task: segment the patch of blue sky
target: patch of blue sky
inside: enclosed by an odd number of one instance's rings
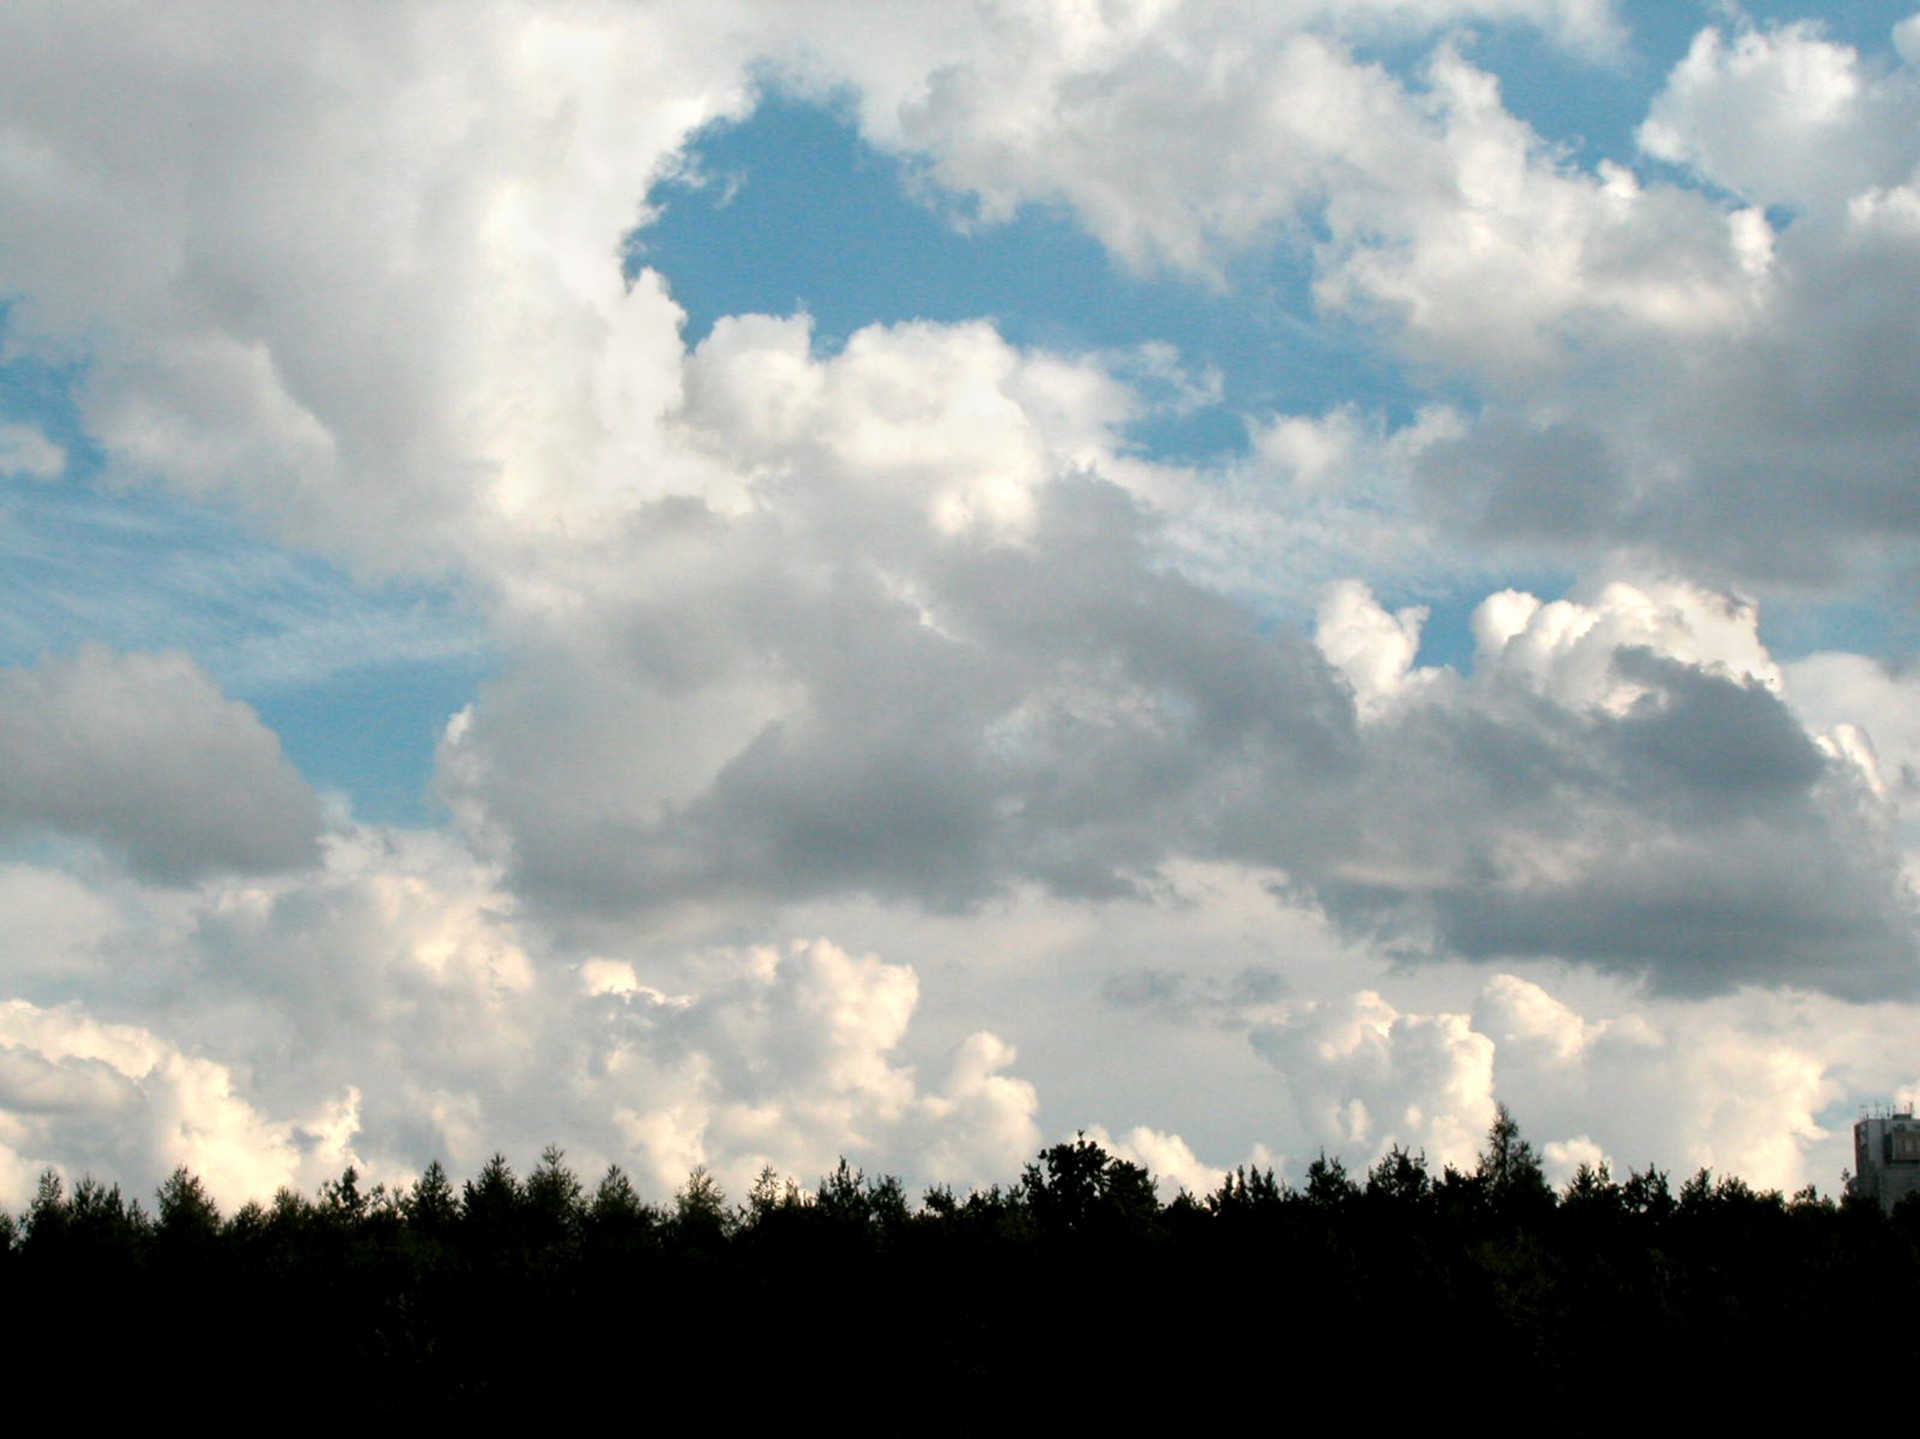
[[[1866,599],[1773,599],[1761,610],[1761,637],[1775,657],[1787,662],[1821,652],[1840,651],[1868,655],[1899,671],[1920,663],[1920,586],[1910,573],[1893,579]]]
[[[417,827],[445,817],[433,788],[434,759],[448,719],[472,700],[490,669],[483,652],[475,651],[436,659],[364,664],[336,672],[316,683],[270,691],[253,702],[260,719],[278,734],[286,754],[313,785],[347,795],[359,821]]]
[[[696,345],[722,315],[809,313],[820,346],[829,352],[867,324],[990,319],[1014,344],[1066,353],[1122,351],[1150,344],[1172,344],[1193,376],[1219,375],[1219,392],[1212,404],[1162,406],[1130,438],[1171,461],[1218,457],[1245,448],[1247,417],[1320,412],[1355,401],[1402,424],[1425,397],[1362,330],[1314,314],[1308,258],[1295,247],[1275,245],[1235,261],[1224,290],[1180,275],[1129,273],[1062,209],[1029,205],[1004,224],[958,226],[948,197],[924,197],[925,184],[908,163],[868,147],[843,109],[771,90],[745,120],[714,125],[692,145],[686,175],[655,188],[656,219],[632,237],[628,263],[657,268],[688,315],[687,340]]]
[[[1460,42],[1461,53],[1476,66],[1499,77],[1503,104],[1575,167],[1593,172],[1604,159],[1632,167],[1641,162],[1635,133],[1656,94],[1702,28],[1726,21],[1722,6],[1709,3],[1678,3],[1674,0],[1625,0],[1616,7],[1628,35],[1623,48],[1615,56],[1585,56],[1568,52],[1534,27],[1522,25],[1493,26],[1469,31]]]
[[[56,362],[37,356],[9,352],[10,305],[0,299],[0,422],[30,425],[65,452],[64,474],[72,478],[89,478],[100,470],[104,458],[86,431],[73,397],[86,372],[83,360]]]

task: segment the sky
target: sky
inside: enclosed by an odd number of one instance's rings
[[[0,1204],[22,1208],[44,1168],[147,1188],[184,1163],[229,1207],[357,1169],[384,1183],[560,1146],[587,1176],[617,1162],[659,1200],[702,1164],[737,1196],[765,1165],[810,1184],[839,1160],[916,1185],[1009,1182],[1039,1148],[1083,1131],[1178,1192],[1253,1163],[1296,1179],[1321,1152],[1363,1169],[1395,1144],[1466,1167],[1503,1102],[1561,1182],[1582,1162],[1836,1191],[1859,1110],[1920,1093],[1920,17],[1906,4],[1536,0],[1058,0],[1054,3],[80,4],[15,0],[0,23]]]

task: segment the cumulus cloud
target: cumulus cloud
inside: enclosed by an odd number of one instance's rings
[[[1156,1178],[1162,1202],[1167,1202],[1182,1192],[1202,1197],[1218,1189],[1226,1177],[1226,1169],[1201,1162],[1182,1137],[1139,1126],[1117,1137],[1099,1125],[1085,1131],[1086,1136],[1108,1153],[1127,1162],[1140,1165]]]
[[[1681,1009],[1595,1021],[1584,1018],[1538,986],[1509,974],[1490,981],[1475,1009],[1475,1024],[1495,1042],[1497,1081],[1535,1106],[1538,1122],[1551,1126],[1592,1125],[1591,1131],[1568,1135],[1569,1157],[1603,1145],[1620,1165],[1643,1166],[1649,1158],[1627,1152],[1620,1137],[1630,1115],[1651,1145],[1682,1155],[1688,1166],[1742,1174],[1758,1185],[1794,1189],[1808,1181],[1808,1151],[1829,1135],[1820,1117],[1839,1095],[1836,1060],[1787,1001],[1772,1026],[1748,1028],[1707,1011]]]
[[[1861,765],[1875,786],[1896,795],[1904,808],[1920,793],[1920,678],[1862,655],[1822,651],[1784,667],[1784,689],[1791,702],[1816,733],[1827,735]]]
[[[1825,37],[1818,23],[1807,21],[1766,29],[1744,29],[1730,36],[1715,28],[1702,30],[1655,100],[1639,133],[1641,147],[1657,158],[1686,167],[1754,203],[1805,206],[1832,216],[1854,196],[1876,186],[1904,181],[1920,156],[1913,134],[1920,94],[1908,72],[1874,75],[1855,50]]]
[[[700,123],[747,108],[754,60],[828,87],[852,81],[866,133],[993,213],[1061,198],[1117,255],[1219,278],[1238,252],[1278,244],[1312,249],[1322,305],[1375,323],[1425,366],[1475,379],[1511,401],[1465,449],[1446,449],[1429,476],[1441,510],[1494,537],[1663,545],[1734,567],[1830,574],[1868,534],[1911,531],[1899,456],[1910,406],[1869,402],[1911,392],[1907,317],[1882,310],[1912,264],[1903,224],[1914,88],[1906,68],[1880,73],[1806,26],[1703,36],[1670,80],[1641,133],[1650,151],[1735,189],[1762,164],[1818,216],[1777,237],[1761,211],[1633,175],[1619,158],[1591,174],[1575,169],[1502,106],[1496,81],[1442,44],[1415,83],[1355,57],[1353,37],[1430,38],[1463,20],[1526,23],[1590,51],[1618,32],[1606,4],[1463,3],[900,12],[878,46],[866,12],[827,8],[805,26],[746,7],[574,7],[565,17],[501,6],[482,19],[440,5],[246,26],[247,67],[223,65],[219,25],[185,50],[158,17],[100,44],[56,9],[15,7],[13,54],[60,57],[132,111],[135,123],[99,124],[76,109],[52,62],[8,77],[1,184],[30,223],[14,241],[13,341],[52,354],[88,345],[82,409],[114,465],[246,506],[304,542],[324,541],[385,565],[458,563],[526,582],[526,538],[598,531],[667,494],[739,501],[738,478],[664,440],[659,421],[679,404],[677,313],[656,275],[625,282],[609,255]],[[941,495],[948,516],[1010,516],[1025,482],[1016,470]],[[1738,148],[1760,105],[1779,142]],[[1790,484],[1813,464],[1828,482]]]
[[[1382,324],[1426,364],[1507,383],[1561,368],[1571,348],[1610,338],[1694,336],[1738,320],[1753,307],[1753,226],[1678,185],[1644,186],[1620,164],[1580,174],[1502,105],[1497,81],[1443,40],[1416,84],[1355,55],[1356,38],[1434,43],[1435,33],[1465,20],[1523,20],[1594,49],[1615,32],[1609,6],[1368,5],[1253,7],[1162,5],[1103,12],[990,10],[957,31],[948,63],[909,70],[831,48],[826,62],[859,79],[863,128],[878,144],[924,158],[930,176],[995,220],[1028,203],[1063,203],[1124,262],[1224,284],[1235,258],[1276,244],[1312,251],[1322,305]]]
[[[1275,246],[1311,250],[1322,309],[1369,324],[1428,373],[1461,378],[1484,393],[1485,422],[1437,447],[1422,467],[1421,497],[1432,515],[1482,541],[1584,554],[1628,544],[1722,575],[1833,581],[1890,538],[1913,538],[1916,510],[1898,457],[1911,452],[1912,355],[1910,181],[1916,87],[1908,64],[1878,69],[1807,24],[1702,34],[1656,98],[1640,133],[1646,157],[1684,168],[1681,177],[1618,155],[1588,169],[1575,165],[1504,107],[1497,79],[1442,42],[1413,82],[1356,59],[1347,38],[1387,19],[1390,6],[1243,14],[1168,5],[1106,15],[998,13],[956,33],[957,60],[910,72],[838,58],[863,83],[863,125],[878,143],[924,157],[932,177],[997,218],[1026,203],[1063,202],[1124,261],[1223,282],[1235,257]],[[1414,32],[1467,14],[1406,6],[1390,14]],[[1571,25],[1570,13],[1531,12],[1534,23]],[[1364,470],[1339,466],[1339,483],[1362,483]]]
[[[141,1026],[100,1022],[72,1004],[47,1009],[14,999],[0,1004],[0,1190],[15,1204],[28,1195],[43,1168],[113,1177],[131,1187],[135,1198],[182,1164],[203,1178],[216,1201],[230,1208],[290,1185],[308,1189],[356,1160],[350,1147],[358,1095],[350,1090],[300,1120],[271,1120],[235,1091],[235,1078],[227,1066],[189,1054]]]
[[[644,213],[638,200],[703,121],[745,109],[753,59],[778,56],[780,73],[855,84],[865,131],[994,213],[1061,197],[1118,255],[1217,277],[1236,252],[1326,234],[1314,250],[1322,305],[1369,318],[1428,366],[1477,377],[1517,400],[1474,443],[1435,462],[1430,489],[1471,524],[1516,539],[1684,544],[1723,563],[1819,570],[1874,526],[1901,528],[1898,411],[1862,432],[1857,365],[1831,385],[1806,385],[1811,355],[1858,355],[1877,311],[1859,302],[1912,264],[1897,236],[1913,86],[1905,69],[1882,76],[1805,27],[1703,38],[1673,77],[1643,132],[1651,149],[1729,184],[1721,111],[1748,93],[1821,124],[1793,154],[1858,156],[1860,177],[1813,158],[1828,218],[1862,232],[1850,245],[1812,224],[1778,267],[1765,218],[1622,168],[1579,173],[1503,109],[1495,80],[1442,45],[1418,84],[1354,57],[1351,36],[1426,37],[1463,20],[1529,23],[1590,49],[1616,30],[1608,5],[1462,3],[1272,7],[1142,6],[1110,11],[902,11],[875,46],[870,15],[829,9],[805,28],[746,8],[576,7],[565,18],[502,6],[482,20],[440,5],[247,27],[248,67],[222,66],[217,25],[197,51],[171,43],[167,21],[81,42],[58,10],[17,8],[15,53],[83,57],[89,92],[124,95],[138,123],[94,125],[41,65],[10,78],[1,180],[31,223],[9,253],[21,297],[10,322],[15,342],[58,354],[86,335],[91,363],[81,396],[91,429],[117,466],[245,505],[305,542],[325,541],[385,565],[460,563],[524,580],[528,532],[579,536],[675,492],[738,501],[737,478],[664,440],[659,423],[679,402],[677,314],[655,275],[624,282],[608,252]],[[941,495],[947,514],[1009,517],[1025,481],[1013,470]],[[1680,381],[1698,391],[1601,441],[1591,400],[1632,405]],[[1743,445],[1746,424],[1784,413],[1773,400],[1732,412],[1776,371],[1779,396],[1806,412]],[[1912,327],[1889,315],[1877,326],[1900,370]],[[1837,482],[1790,487],[1786,474],[1811,462]],[[1798,560],[1767,540],[1783,530],[1802,538]],[[1815,522],[1781,526],[1776,504]]]
[[[1920,678],[1860,655],[1830,652],[1814,654],[1785,667],[1785,693],[1826,753],[1857,770],[1860,780],[1893,814],[1908,888],[1920,892],[1920,717]]]
[[[857,890],[955,906],[1034,876],[1069,892],[1124,893],[1161,861],[1169,841],[1204,848],[1220,814],[1253,779],[1278,785],[1343,761],[1350,709],[1317,653],[1294,631],[1262,634],[1251,617],[1154,562],[1151,515],[1105,472],[1130,473],[1111,432],[1128,396],[1097,364],[1020,355],[986,327],[916,325],[859,333],[831,359],[812,354],[803,322],[755,320],[721,325],[693,359],[682,425],[754,472],[755,505],[737,514],[698,504],[658,505],[634,525],[602,569],[573,570],[574,604],[515,620],[516,665],[448,736],[443,763],[449,795],[476,835],[494,834],[529,892],[605,909],[734,896],[786,899]],[[1138,824],[1150,812],[1165,816],[1154,836]]]
[[[863,128],[880,145],[921,154],[941,186],[971,196],[984,219],[1002,219],[1027,202],[1065,202],[1115,253],[1134,266],[1163,266],[1217,280],[1234,251],[1274,238],[1336,186],[1419,168],[1417,122],[1403,92],[1383,70],[1352,57],[1353,40],[1420,40],[1466,20],[1528,23],[1590,55],[1609,50],[1620,34],[1609,3],[1414,3],[1265,5],[1137,4],[1100,9],[982,7],[945,27],[937,59],[921,46],[876,46],[853,34],[828,31],[813,40],[820,67],[857,79]]]
[[[225,1202],[268,1194],[283,1182],[309,1187],[353,1162],[370,1178],[403,1178],[437,1156],[456,1169],[475,1169],[496,1148],[524,1158],[558,1138],[580,1164],[623,1163],[663,1198],[699,1163],[741,1191],[765,1163],[810,1180],[842,1156],[920,1182],[980,1183],[1014,1172],[1039,1144],[1037,1091],[1013,1071],[1014,1048],[990,1032],[975,1032],[949,1049],[929,1079],[898,1058],[920,996],[915,970],[818,939],[771,946],[684,949],[656,943],[632,957],[555,954],[486,867],[439,838],[353,831],[330,838],[324,868],[299,875],[210,885],[151,914],[140,893],[93,895],[93,913],[61,935],[71,959],[51,980],[80,999],[0,1008],[0,1193],[19,1204],[43,1164],[152,1183],[180,1162],[204,1174]],[[9,969],[45,945],[45,934],[6,945]],[[147,1016],[137,1026],[107,1017],[133,1000]],[[118,974],[102,958],[137,967]]]
[[[1357,580],[1345,580],[1330,587],[1322,599],[1315,630],[1315,643],[1353,687],[1362,717],[1377,713],[1408,681],[1419,646],[1420,632],[1429,612],[1422,606],[1410,606],[1390,615],[1380,607],[1367,587]]]
[[[970,1183],[1017,1168],[1039,1142],[1034,1086],[1006,1072],[1017,1056],[992,1033],[972,1034],[953,1054],[944,1080],[926,1087],[891,1055],[904,1038],[917,1000],[917,977],[909,967],[849,953],[822,939],[706,957],[714,975],[696,994],[667,995],[627,989],[600,1002],[596,1040],[579,1098],[592,1110],[607,1109],[635,1167],[662,1190],[680,1182],[692,1164],[704,1164],[740,1188],[764,1165],[808,1178],[829,1171],[839,1157],[900,1170],[921,1181]]]
[[[1639,138],[1647,151],[1738,197],[1724,204],[1611,169],[1594,181],[1564,177],[1582,197],[1568,214],[1618,213],[1621,289],[1599,272],[1569,272],[1562,300],[1540,314],[1555,360],[1503,380],[1482,423],[1421,457],[1421,492],[1431,513],[1482,538],[1516,546],[1546,542],[1567,553],[1624,545],[1662,554],[1701,573],[1834,584],[1894,544],[1910,544],[1919,525],[1908,467],[1916,371],[1911,277],[1917,262],[1910,179],[1917,159],[1913,118],[1920,96],[1910,61],[1880,69],[1807,24],[1723,34],[1705,30],[1656,98]],[[1471,290],[1420,291],[1409,312],[1417,331]],[[1409,276],[1434,263],[1434,246],[1412,249]],[[1535,223],[1515,227],[1536,247],[1547,238]],[[1520,203],[1538,207],[1546,191],[1530,183]],[[1664,251],[1657,263],[1639,254],[1646,245]],[[1607,308],[1632,323],[1599,322]]]
[[[1702,992],[1778,978],[1854,994],[1905,990],[1914,976],[1913,911],[1884,801],[1788,709],[1752,603],[1677,581],[1617,583],[1550,605],[1514,590],[1492,596],[1475,616],[1475,671],[1417,670],[1418,613],[1388,614],[1354,582],[1327,591],[1314,649],[1157,563],[1163,533],[1155,509],[1104,471],[1129,472],[1109,432],[1126,399],[1095,365],[1021,356],[981,326],[865,331],[837,357],[814,356],[802,322],[758,320],[719,328],[696,358],[681,423],[753,473],[746,509],[660,504],[627,531],[614,564],[573,570],[568,603],[516,615],[515,661],[447,735],[442,782],[470,834],[548,914],[579,920],[860,894],[962,909],[1024,882],[1087,898],[1146,892],[1180,859],[1225,859],[1278,869],[1353,930],[1478,959],[1550,954],[1649,975],[1661,987]]]
[[[554,11],[427,4],[380,10],[356,7],[317,14],[124,14],[110,33],[63,7],[32,4],[8,10],[0,69],[0,197],[21,223],[9,231],[9,344],[32,355],[89,361],[78,401],[114,472],[232,501],[303,544],[324,543],[383,566],[441,566],[474,553],[502,513],[523,527],[592,520],[608,486],[634,484],[634,446],[660,409],[648,348],[674,347],[676,315],[653,282],[625,285],[615,252],[647,189],[695,126],[744,104],[743,52],[722,13],[601,4]]]
[[[1343,1002],[1314,1002],[1300,1006],[1280,1020],[1254,1031],[1255,1050],[1285,1076],[1309,1133],[1330,1149],[1376,1157],[1394,1145],[1425,1152],[1432,1165],[1468,1168],[1494,1114],[1493,1043],[1461,1014],[1407,1015],[1370,990]]]
[[[1471,680],[1435,683],[1370,727],[1360,837],[1318,871],[1317,895],[1342,920],[1427,936],[1443,951],[1483,958],[1551,954],[1647,975],[1661,988],[1697,992],[1783,978],[1851,995],[1910,991],[1916,974],[1913,895],[1900,875],[1887,812],[1853,764],[1839,760],[1799,723],[1778,692],[1778,674],[1756,639],[1752,608],[1683,586],[1638,587],[1610,585],[1593,602],[1546,605],[1515,592],[1492,597],[1475,616],[1481,657]]]
[[[1735,223],[1702,196],[1677,186],[1645,184],[1616,162],[1589,173],[1573,170],[1502,105],[1497,80],[1444,48],[1430,62],[1426,100],[1398,119],[1398,130],[1411,137],[1412,154],[1336,197],[1328,216],[1334,239],[1321,249],[1317,297],[1329,308],[1371,319],[1425,366],[1471,376],[1495,393],[1560,391],[1590,355],[1629,347],[1644,365],[1659,365],[1670,348],[1741,324],[1757,302],[1763,277],[1749,262],[1751,223]]]
[[[1311,1137],[1356,1164],[1369,1164],[1393,1145],[1424,1150],[1431,1166],[1472,1167],[1499,1098],[1507,1102],[1559,1183],[1581,1163],[1608,1163],[1617,1177],[1658,1162],[1687,1174],[1700,1167],[1742,1175],[1755,1185],[1792,1190],[1814,1179],[1831,1185],[1834,1176],[1811,1172],[1815,1152],[1839,1154],[1822,1116],[1843,1093],[1839,1072],[1856,1058],[1845,1051],[1856,1019],[1842,1007],[1812,1015],[1796,1000],[1750,1001],[1747,1008],[1772,1011],[1763,1018],[1689,1006],[1589,1019],[1534,981],[1497,973],[1461,1013],[1403,1010],[1371,991],[1305,1004],[1254,1030],[1253,1046],[1284,1077]]]
[[[316,797],[280,752],[277,740],[247,707],[224,697],[208,677],[184,654],[120,655],[89,647],[68,658],[0,671],[0,827],[19,835],[50,831],[98,842],[150,877],[180,882],[216,871],[260,872],[304,864],[315,858],[319,817]]]

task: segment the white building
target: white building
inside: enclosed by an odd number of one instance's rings
[[[1888,1213],[1906,1195],[1920,1191],[1920,1122],[1909,1107],[1906,1111],[1870,1114],[1858,1120],[1854,1126],[1855,1171],[1850,1188],[1856,1196],[1873,1199]]]

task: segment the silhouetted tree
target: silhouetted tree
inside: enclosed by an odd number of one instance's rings
[[[401,1211],[409,1228],[421,1237],[443,1240],[452,1233],[460,1214],[459,1202],[440,1162],[435,1160],[430,1162],[417,1181],[400,1200]]]
[[[176,1167],[156,1192],[158,1227],[161,1235],[175,1242],[201,1243],[219,1234],[222,1222],[218,1209],[201,1181],[184,1166]]]
[[[628,1176],[616,1165],[610,1165],[601,1179],[585,1212],[584,1239],[593,1264],[632,1263],[642,1254],[655,1252],[660,1237],[661,1221],[657,1210],[643,1202]]]
[[[367,1198],[360,1188],[358,1170],[349,1163],[338,1180],[325,1181],[320,1185],[318,1210],[326,1219],[343,1227],[351,1228],[364,1217],[367,1206]]]
[[[1432,1181],[1427,1172],[1423,1154],[1410,1154],[1396,1142],[1374,1165],[1367,1175],[1365,1191],[1370,1200],[1387,1204],[1404,1212],[1423,1205],[1432,1194]]]
[[[1043,1238],[1137,1234],[1154,1224],[1159,1206],[1151,1175],[1141,1166],[1116,1158],[1080,1133],[1072,1144],[1061,1143],[1043,1152],[1037,1164],[1026,1166],[1019,1192]]]
[[[843,1155],[833,1172],[821,1178],[815,1196],[815,1205],[823,1216],[841,1225],[855,1225],[864,1228],[870,1219],[870,1198],[861,1171],[851,1168]]]
[[[876,1181],[868,1181],[868,1211],[871,1219],[884,1234],[895,1231],[910,1223],[911,1212],[903,1185],[897,1176],[885,1175]]]
[[[524,1249],[524,1235],[521,1229],[523,1194],[519,1183],[504,1155],[497,1152],[486,1162],[478,1176],[463,1185],[461,1208],[461,1228],[464,1242],[471,1251],[501,1256]]]
[[[618,1165],[610,1165],[597,1187],[588,1212],[589,1222],[601,1226],[650,1222],[653,1217],[651,1209],[641,1201],[629,1178]]]
[[[32,1257],[63,1249],[69,1225],[64,1184],[57,1172],[50,1168],[43,1171],[38,1180],[35,1196],[26,1213],[24,1226],[25,1252]]]
[[[523,1196],[528,1231],[532,1242],[539,1247],[551,1249],[576,1243],[581,1235],[585,1206],[583,1189],[577,1178],[564,1164],[564,1152],[556,1145],[549,1145],[543,1152],[540,1163],[525,1181]]]
[[[1628,1214],[1658,1223],[1670,1216],[1675,1206],[1667,1175],[1656,1167],[1650,1166],[1644,1171],[1630,1171],[1629,1177],[1621,1186],[1622,1203]]]
[[[1285,1187],[1277,1181],[1272,1168],[1238,1167],[1226,1176],[1221,1186],[1205,1199],[1206,1210],[1216,1217],[1233,1221],[1276,1210],[1282,1205],[1286,1196]]]
[[[1309,1164],[1303,1196],[1307,1204],[1316,1210],[1333,1211],[1344,1209],[1358,1197],[1360,1190],[1350,1177],[1338,1155],[1329,1158],[1324,1150]]]
[[[671,1226],[675,1237],[683,1248],[697,1252],[714,1253],[722,1248],[733,1232],[734,1222],[724,1191],[703,1164],[692,1171],[685,1185],[676,1193]]]
[[[1522,1137],[1518,1124],[1503,1103],[1496,1106],[1496,1115],[1489,1129],[1487,1145],[1480,1155],[1476,1174],[1485,1187],[1487,1201],[1498,1216],[1511,1222],[1531,1223],[1552,1208],[1556,1199],[1530,1143]]]

